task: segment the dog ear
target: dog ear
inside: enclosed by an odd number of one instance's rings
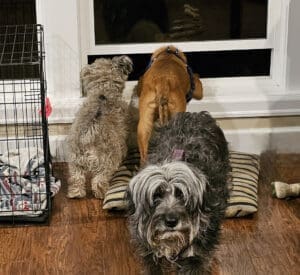
[[[128,75],[132,72],[133,68],[133,63],[131,59],[127,56],[125,55],[121,55],[123,56],[119,56],[113,57],[112,62],[116,64],[118,68],[120,68],[124,74]]]
[[[130,188],[128,188],[125,194],[125,199],[127,202],[126,213],[127,215],[131,215],[134,214],[135,210],[135,206],[133,202],[131,193],[129,189]]]
[[[161,47],[154,51],[151,57],[151,59],[152,61],[158,57],[162,52],[166,52],[167,47],[163,46],[164,47]]]
[[[180,58],[182,60],[186,63],[187,63],[187,58],[185,54],[180,50],[176,49],[177,50],[177,54]]]
[[[194,81],[195,85],[195,89],[193,94],[193,98],[197,99],[199,100],[203,98],[203,90],[202,83],[200,79],[198,74],[194,73],[196,74],[193,74]]]

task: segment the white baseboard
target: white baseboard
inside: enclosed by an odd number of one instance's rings
[[[265,151],[269,150],[273,150],[279,153],[300,153],[300,127],[278,127],[274,128],[255,128],[249,129],[227,130],[224,131],[229,144],[231,150],[235,150],[252,153],[260,154]]]
[[[230,149],[245,152],[251,153],[260,154],[265,151],[270,150],[274,150],[280,153],[300,153],[300,127],[279,127],[275,128],[258,128],[248,129],[226,130],[224,132],[229,144]],[[65,135],[60,135],[56,136],[50,136],[50,143],[52,156],[54,161],[59,162],[68,160],[67,145],[66,147]]]

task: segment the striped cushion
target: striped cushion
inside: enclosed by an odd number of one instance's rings
[[[119,169],[115,173],[110,182],[110,187],[106,193],[103,204],[103,209],[107,209],[122,210],[126,209],[127,203],[125,199],[126,190],[129,182],[132,177],[136,174],[139,168],[140,160],[139,153],[137,149],[133,149],[128,152],[128,156],[123,162]]]
[[[226,210],[226,217],[240,217],[251,214],[257,211],[257,186],[259,171],[259,158],[257,155],[231,151],[230,154],[230,162],[232,167],[231,178],[232,186],[228,202],[228,206]],[[139,154],[137,150],[133,150],[128,153],[128,157],[124,161],[111,180],[110,187],[105,196],[103,204],[103,209],[110,210],[125,210],[127,205],[125,198],[126,189],[131,178],[137,173],[139,165]]]
[[[226,217],[239,217],[243,216],[257,212],[257,187],[259,172],[259,157],[258,155],[242,153],[241,152],[231,151],[230,154],[230,161],[232,169],[231,176],[231,187],[230,196],[228,201],[228,205],[226,211]]]

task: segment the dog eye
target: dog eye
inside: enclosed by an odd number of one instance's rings
[[[175,197],[178,199],[182,199],[183,198],[183,194],[181,190],[179,188],[175,188],[174,194],[175,192]]]
[[[162,199],[164,195],[164,191],[162,189],[158,189],[154,192],[153,197],[153,201],[157,201],[158,199]]]
[[[99,98],[101,100],[106,100],[106,97],[104,95],[100,95]]]

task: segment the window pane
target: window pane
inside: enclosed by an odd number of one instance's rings
[[[39,70],[38,66],[20,66],[21,60],[25,63],[29,61],[25,57],[34,50],[31,47],[36,39],[36,33],[32,31],[32,27],[28,26],[28,27],[22,26],[36,24],[36,19],[35,0],[0,0],[1,7],[0,12],[0,79],[5,79],[28,78],[37,77]],[[19,65],[12,65],[17,64]]]
[[[30,24],[35,24],[36,22],[35,0],[0,0],[1,7],[0,10],[0,25],[9,25]]]
[[[94,15],[96,44],[127,43],[164,42],[196,41],[238,39],[257,38],[266,38],[268,0],[94,0]]]
[[[228,51],[206,52],[192,52],[186,53],[189,65],[195,73],[198,73],[202,78],[219,77],[255,76],[266,76],[270,75],[270,67],[271,49],[264,49],[262,50],[250,50]],[[134,71],[129,75],[129,80],[137,80],[145,71],[149,63],[151,54],[133,54],[129,55],[132,59],[134,64]],[[91,64],[96,58],[105,57],[114,57],[111,55],[92,55],[88,57],[88,63]]]

